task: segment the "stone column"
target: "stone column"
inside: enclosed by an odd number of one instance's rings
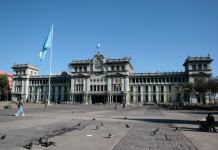
[[[129,93],[128,95],[129,91],[129,78],[126,76],[124,80],[124,92],[125,98],[126,106],[129,105],[130,105]]]
[[[144,91],[143,93],[144,89],[144,86],[141,85],[140,88],[141,86],[140,90],[141,88],[140,95],[141,96],[140,99],[142,103],[144,99],[143,100],[143,95]]]

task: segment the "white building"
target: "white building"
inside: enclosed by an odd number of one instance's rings
[[[127,104],[134,103],[155,102],[153,103],[175,101],[181,103],[185,102],[190,103],[189,99],[184,99],[182,88],[182,85],[187,82],[194,82],[195,77],[204,77],[209,78],[212,74],[211,62],[213,61],[209,55],[206,57],[188,57],[183,65],[185,68],[185,72],[169,72],[147,73],[133,73],[133,66],[131,63],[131,58],[125,57],[118,59],[108,59],[98,52],[92,59],[73,61],[69,63],[70,73],[64,72],[60,75],[51,75],[51,102],[63,102],[68,101],[87,104],[102,103],[121,103],[125,102]],[[26,64],[16,64],[12,67],[14,74],[14,79],[12,91],[13,97],[22,96],[24,99],[36,102],[45,101],[48,96],[48,75],[38,75],[38,68],[32,65]],[[175,95],[175,91],[177,91],[176,97]]]

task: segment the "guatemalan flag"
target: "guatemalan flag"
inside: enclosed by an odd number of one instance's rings
[[[43,61],[46,55],[47,50],[52,48],[53,38],[53,24],[50,30],[49,34],[46,39],[43,45],[43,47],[41,51],[40,52],[39,56],[41,61]]]

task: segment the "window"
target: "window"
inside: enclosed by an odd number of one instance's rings
[[[84,72],[87,72],[87,67],[84,67]]]
[[[171,89],[172,91],[170,84],[169,86],[169,92],[171,92]]]
[[[170,82],[173,82],[173,78],[170,78]]]
[[[161,86],[161,92],[164,92],[164,86]]]
[[[96,91],[96,85],[94,85],[94,91]]]
[[[159,82],[158,81],[157,77],[156,79],[155,77],[155,83]]]
[[[133,92],[133,86],[131,86],[130,89],[131,92]]]
[[[146,94],[145,97],[145,101],[148,102],[148,94]]]
[[[147,82],[146,81],[146,78],[143,78],[143,83]]]
[[[90,91],[93,91],[93,85],[90,86]]]
[[[202,65],[200,64],[198,64],[198,70],[202,70]]]
[[[77,72],[77,67],[74,68],[75,72]]]
[[[119,71],[119,66],[116,66],[116,71]]]
[[[79,67],[79,72],[82,72],[82,67]]]
[[[136,78],[136,83],[138,83],[138,78]]]
[[[196,65],[192,65],[192,70],[196,70]]]
[[[207,70],[207,64],[204,64],[204,70]]]
[[[164,102],[164,94],[161,94],[161,102]]]
[[[114,71],[114,66],[111,66],[111,71]]]
[[[147,78],[147,82],[150,82],[150,78]]]
[[[139,94],[137,97],[137,101],[140,102],[141,100],[141,98]]]
[[[125,71],[125,66],[122,66],[122,71]]]
[[[153,92],[156,92],[156,86],[153,86]]]
[[[141,87],[139,85],[138,87],[138,92],[142,91],[141,90]]]
[[[153,101],[156,102],[156,94],[153,94]]]
[[[132,82],[133,83],[135,83],[135,79],[133,77]]]
[[[148,92],[148,86],[145,86],[145,92]]]

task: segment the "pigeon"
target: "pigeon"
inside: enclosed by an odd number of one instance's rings
[[[32,140],[30,143],[23,146],[25,148],[29,150],[31,150],[33,145],[33,144]]]
[[[1,136],[0,140],[4,140],[6,137],[5,133],[3,136]]]
[[[112,135],[109,133],[108,138],[111,138]]]
[[[97,124],[96,129],[97,130],[99,130],[99,126]]]
[[[176,128],[171,131],[174,131],[178,130],[178,127],[174,127]]]
[[[101,126],[103,126],[103,123],[101,121]]]
[[[40,137],[39,141],[39,145],[40,143],[41,145],[47,143],[48,143],[48,138],[46,137]]]
[[[77,125],[78,126],[82,125],[81,124],[80,121]]]
[[[130,128],[130,125],[126,124],[126,128]]]
[[[127,119],[126,115],[124,118],[125,119]]]
[[[95,121],[97,119],[94,118],[91,120]]]
[[[56,143],[52,141],[47,142],[49,141],[46,142],[41,144],[41,146],[47,147],[52,146],[50,145],[56,146]]]
[[[170,140],[169,135],[168,137],[166,133],[165,135],[165,139],[168,140]]]
[[[159,128],[156,129],[152,131],[154,135],[155,135],[158,130],[159,132]]]

